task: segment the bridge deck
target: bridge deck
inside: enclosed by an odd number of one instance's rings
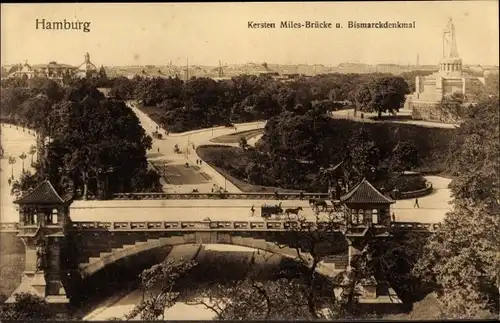
[[[146,199],[141,200],[74,201],[70,208],[70,214],[73,221],[194,221],[198,221],[208,217],[222,221],[253,221],[261,216],[260,207],[264,204],[274,205],[282,202],[282,209],[302,207],[301,216],[312,219],[316,216],[306,200],[297,200],[251,199],[174,199],[162,200]],[[403,201],[409,203],[397,203],[391,208],[394,213],[398,222],[411,222],[438,223],[442,221],[443,215],[449,209],[425,207],[414,208],[410,205],[412,201]],[[255,209],[254,217],[250,216],[252,204]],[[326,216],[326,212],[321,214]]]
[[[281,201],[274,200],[213,200],[206,199],[202,200],[122,200],[100,201],[76,201],[71,205],[70,214],[73,221],[136,221],[140,220],[145,221],[197,221],[202,220],[207,217],[223,221],[232,221],[236,220],[251,221],[261,217],[260,207],[264,204],[276,205]],[[282,209],[300,207],[304,208],[300,215],[308,218],[315,218],[313,209],[309,206],[308,201],[292,200],[286,200],[282,202]],[[251,210],[253,204],[255,211],[253,218]]]

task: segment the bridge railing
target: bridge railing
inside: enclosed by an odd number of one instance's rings
[[[0,231],[5,231],[3,232],[12,231],[17,231],[19,226],[19,223],[15,222],[11,223],[0,223]]]
[[[333,228],[334,230],[343,230],[347,227],[341,222],[337,224],[307,221],[308,222],[299,221],[277,220],[275,221],[134,221],[112,222],[96,222],[90,221],[72,222],[69,229],[72,230],[81,230],[132,231],[187,231],[195,229],[220,230],[254,230],[258,231],[267,230],[306,230],[312,228]],[[437,223],[399,222],[394,222],[389,226],[394,230],[425,231],[433,232],[440,228],[441,224]],[[18,231],[19,227],[19,223],[0,223],[0,232],[11,232]]]
[[[329,193],[303,193],[302,195],[299,193],[279,193],[276,197],[276,193],[115,193],[111,197],[116,200],[143,200],[184,199],[238,199],[261,200],[271,200],[277,198],[281,200],[297,200],[302,197],[305,200],[315,198],[320,198],[325,199],[329,198]]]
[[[433,232],[440,228],[441,224],[439,223],[429,223],[409,222],[395,222],[391,223],[391,229],[408,230],[427,230]]]
[[[174,221],[145,221],[137,222],[132,221],[128,222],[73,222],[69,230],[84,231],[88,230],[91,231],[180,231],[205,230],[235,231],[240,230],[270,231],[301,230],[307,230],[314,227],[318,228],[322,228],[322,223],[291,221]],[[339,231],[345,228],[344,224],[332,225],[329,223],[325,225],[333,231]]]

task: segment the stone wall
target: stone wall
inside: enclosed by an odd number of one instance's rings
[[[400,195],[400,199],[409,199],[416,198],[428,195],[433,191],[433,187],[431,183],[427,182],[425,188],[418,190],[406,192],[401,192]]]

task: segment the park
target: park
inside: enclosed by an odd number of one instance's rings
[[[442,96],[432,113],[419,106],[419,85],[434,82],[434,74],[416,70],[397,75],[387,73],[349,74],[336,73],[301,76],[286,82],[269,74],[236,76],[221,81],[210,77],[107,77],[104,69],[84,79],[2,78],[0,229],[1,317],[14,319],[68,317],[88,320],[181,318],[181,312],[200,310],[204,319],[256,319],[435,318],[491,318],[498,310],[498,167],[498,94],[491,90]],[[459,72],[461,60],[447,57],[437,73]],[[414,112],[444,117],[440,120],[413,119]],[[37,311],[26,310],[31,305],[40,307]],[[470,274],[457,279],[463,269]]]

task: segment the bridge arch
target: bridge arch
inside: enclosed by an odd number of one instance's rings
[[[231,237],[230,242],[226,239],[218,239],[215,241],[189,241],[183,236],[173,236],[137,242],[133,245],[128,245],[118,249],[114,249],[110,252],[102,252],[99,257],[90,257],[88,263],[83,263],[79,265],[79,271],[82,278],[87,278],[103,269],[107,266],[115,263],[128,257],[135,256],[143,252],[150,251],[156,249],[181,245],[227,244],[251,248],[271,253],[291,259],[298,260],[297,250],[294,248],[278,246],[276,243],[267,241],[261,238],[245,237]],[[317,272],[329,276],[334,276],[344,270],[347,263],[347,255],[339,255],[337,260],[342,263],[336,268],[334,264],[328,264],[320,263],[317,268]],[[312,257],[307,253],[301,252],[301,258],[309,260],[312,264]]]

